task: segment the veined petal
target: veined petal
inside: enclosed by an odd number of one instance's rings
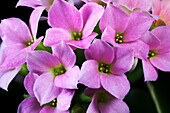
[[[98,62],[103,62],[109,64],[113,61],[114,57],[114,51],[112,47],[105,42],[101,40],[98,39],[94,40],[94,41],[92,45],[90,45],[89,49],[85,50],[85,53],[86,59],[96,60]]]
[[[152,9],[152,13],[156,15],[159,15],[161,11],[161,1],[159,0],[153,0]]]
[[[63,111],[59,109],[48,106],[44,106],[46,107],[43,107],[41,111],[38,113],[70,113],[69,110]]]
[[[34,97],[31,97],[24,99],[20,104],[18,108],[17,113],[39,113],[41,109],[40,105],[36,98]]]
[[[87,110],[87,113],[99,113],[99,109],[97,101],[97,95],[95,94]]]
[[[60,65],[60,63],[56,57],[49,53],[45,51],[32,51],[34,52],[29,52],[27,58],[27,64],[29,71],[34,72],[32,73],[42,74],[42,73],[51,71],[51,68],[53,68]]]
[[[124,31],[126,28],[129,22],[129,15],[127,14],[123,11],[117,7],[116,7],[113,5],[109,3],[108,4],[104,12],[99,24],[101,30],[104,31],[104,30],[107,26],[111,26],[116,32],[120,33],[124,32]]]
[[[55,81],[54,75],[53,77],[52,73],[45,73],[43,74],[36,79],[33,89],[35,95],[40,104],[41,105],[45,104],[51,101],[59,95],[61,91],[61,88],[55,86],[55,84],[54,79]]]
[[[156,70],[151,63],[147,60],[148,61],[142,60],[143,68],[145,81],[153,81],[157,80],[158,76],[158,74]]]
[[[69,69],[73,67],[76,61],[76,56],[72,49],[68,46],[70,45],[68,45],[63,41],[61,42],[55,46],[52,47],[53,52],[54,56],[56,56],[58,58],[62,65],[66,67],[66,69]]]
[[[22,67],[18,67],[14,69],[1,69],[0,72],[0,88],[1,88],[7,91],[8,86],[10,83],[20,70],[21,68]]]
[[[82,65],[80,73],[80,76],[79,83],[83,84],[91,88],[100,88],[101,84],[100,83],[100,73],[98,71],[98,63],[94,60],[88,60],[86,61],[82,64]]]
[[[76,8],[76,7],[73,6],[66,2],[62,0],[58,0],[54,1],[52,6],[51,7],[49,11],[49,15],[48,22],[50,25],[50,26],[58,28],[62,28],[70,32],[75,31],[80,32],[82,29],[83,25],[83,21],[82,17],[80,13]]]
[[[120,47],[116,47],[114,48],[115,50],[115,57],[111,65],[111,73],[116,74],[121,74],[126,72],[130,70],[133,64],[134,57],[134,53],[133,49],[129,49]]]
[[[16,6],[16,7],[21,6],[25,6],[35,8],[38,6],[41,6],[43,4],[39,1],[41,0],[19,0]]]
[[[44,41],[44,45],[47,46],[53,46],[59,43],[63,40],[63,41],[67,41],[71,39],[71,33],[65,30],[66,29],[58,28],[51,28],[46,31],[46,35]]]
[[[128,80],[124,74],[120,75],[111,75],[101,74],[100,79],[101,79],[101,83],[104,89],[114,96],[119,99],[123,99],[129,91],[130,87],[130,84]]]
[[[80,12],[83,18],[83,35],[86,37],[91,34],[94,28],[101,17],[104,11],[104,8],[101,6],[95,3],[89,3],[84,5],[83,5],[81,9],[80,8]]]

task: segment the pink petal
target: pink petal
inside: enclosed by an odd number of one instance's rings
[[[43,4],[39,1],[41,0],[19,0],[16,6],[16,7],[21,6],[26,6],[30,7],[35,8],[38,6],[41,6]]]
[[[83,35],[86,37],[91,34],[94,28],[101,17],[104,11],[104,8],[101,6],[97,4],[93,3],[89,3],[84,5],[83,5],[81,9],[80,10],[81,15],[82,13],[83,21]]]
[[[20,103],[20,104],[18,108],[17,113],[39,113],[41,109],[40,105],[35,97],[30,97],[25,99]]]
[[[87,61],[86,61],[83,63],[81,68],[80,75],[79,83],[83,84],[91,88],[100,88],[101,84],[100,83],[100,77],[99,79],[100,73],[98,71],[98,63],[94,60],[89,60]]]
[[[145,81],[153,81],[157,80],[158,76],[158,74],[156,70],[153,66],[148,60],[146,61],[142,60],[143,68]]]
[[[58,87],[70,89],[77,89],[78,80],[79,78],[79,74],[80,70],[78,66],[76,66],[72,68],[66,71],[67,72],[63,74],[55,77],[55,85]]]
[[[126,72],[130,70],[133,64],[134,56],[134,54],[133,49],[122,48],[120,47],[116,47],[114,48],[115,50],[115,57],[111,65],[111,72],[114,74],[121,74]]]
[[[90,104],[88,108],[86,113],[99,113],[99,109],[97,101],[97,95],[94,95],[94,96],[91,103]]]
[[[43,74],[36,79],[33,90],[36,97],[40,104],[41,105],[42,105],[51,101],[59,95],[61,91],[61,88],[56,87],[55,84],[54,79],[55,81],[55,79],[52,73],[45,73]]]
[[[69,110],[63,111],[56,108],[55,108],[48,106],[44,106],[40,112],[38,113],[70,113]]]
[[[63,89],[61,93],[58,95],[57,100],[57,108],[61,110],[68,110],[71,104],[71,102],[75,92],[75,90],[73,90]]]
[[[33,87],[35,82],[38,77],[38,75],[34,73],[31,73],[31,72],[25,77],[24,84],[25,88],[29,94],[29,95],[34,96],[35,96],[33,91]]]
[[[29,24],[30,29],[33,37],[35,41],[37,32],[38,24],[39,20],[42,13],[45,8],[46,7],[39,7],[35,9],[32,13],[30,17]]]
[[[94,40],[94,41],[92,45],[90,45],[89,49],[85,50],[85,53],[86,59],[90,60],[88,59],[96,60],[98,62],[103,62],[109,64],[113,61],[114,57],[114,51],[112,47],[105,42],[101,40],[98,39]]]
[[[66,69],[69,69],[73,67],[76,61],[76,56],[72,49],[63,41],[61,42],[55,46],[52,47],[52,49],[54,56],[56,56],[64,67],[66,67]]]
[[[166,53],[157,55],[154,57],[150,58],[150,62],[157,68],[163,71],[170,71],[170,52]]]
[[[20,70],[22,68],[20,67],[16,67],[18,68],[10,69],[1,69],[0,72],[0,88],[4,89],[4,90],[8,91],[8,88],[7,90],[9,83],[10,85],[10,83]]]
[[[124,31],[126,28],[129,22],[129,15],[127,14],[123,11],[117,7],[116,7],[111,4],[109,2],[104,12],[99,24],[101,30],[104,31],[104,29],[108,26],[114,27],[113,28],[116,32],[120,33],[124,32]]]
[[[130,87],[130,86],[129,82],[124,74],[120,75],[111,75],[101,74],[100,79],[101,77],[101,83],[104,89],[110,93],[114,96],[119,99],[123,99],[129,91]]]
[[[162,53],[169,52],[170,50],[170,34],[169,36],[170,32],[170,27],[168,26],[161,26],[163,27],[158,27],[152,30],[151,33],[153,33],[153,35],[155,35],[160,41],[160,45],[156,50],[157,53]]]
[[[156,15],[159,15],[161,11],[161,1],[159,0],[153,0],[152,9],[152,13]]]
[[[30,41],[32,37],[28,27],[27,26],[23,21],[17,18],[8,18],[10,19],[6,19],[2,20],[1,25],[0,23],[1,34],[2,36],[0,37],[5,38],[5,42],[7,45],[14,44],[24,44],[26,42]]]
[[[51,28],[46,31],[46,35],[44,41],[44,45],[47,46],[53,46],[59,43],[63,40],[66,41],[71,39],[71,33],[70,33],[64,29],[58,28]]]
[[[99,104],[99,108],[101,113],[129,113],[130,112],[128,107],[126,103],[121,100],[117,99],[114,97],[110,95],[107,95],[108,100],[109,99],[107,103],[103,103]]]
[[[83,21],[82,17],[80,13],[76,8],[76,7],[73,6],[66,2],[62,0],[57,0],[53,2],[53,4],[50,9],[48,14],[49,14],[48,22],[50,25],[50,26],[58,28],[62,28],[70,32],[73,31],[75,31],[80,32],[82,29],[83,25]]]
[[[149,45],[149,48],[150,50],[155,49],[160,46],[160,42],[158,38],[154,36],[151,32],[148,31],[148,32],[143,35],[140,39],[141,40],[148,45]]]
[[[148,15],[142,12],[134,12],[130,13],[130,19],[127,27],[124,33],[124,41],[126,42],[133,41],[139,39],[142,35],[148,31],[151,26],[154,19],[152,18]]]
[[[45,51],[32,51],[34,52],[29,52],[28,55],[27,60],[27,64],[29,71],[34,72],[32,73],[42,74],[42,73],[51,71],[51,68],[53,68],[59,65],[60,65],[60,63],[56,57]]]

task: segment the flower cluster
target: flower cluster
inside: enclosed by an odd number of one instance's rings
[[[129,109],[127,105],[123,100],[131,88],[125,73],[135,68],[136,58],[142,60],[145,81],[155,81],[158,76],[157,69],[164,71],[170,71],[170,19],[170,7],[168,7],[169,1],[151,0],[124,0],[84,0],[84,4],[79,10],[73,5],[74,1],[54,0],[19,0],[16,6],[25,6],[34,8],[29,21],[29,27],[21,20],[17,18],[10,18],[2,20],[0,26],[0,35],[2,39],[2,43],[0,49],[0,87],[5,90],[7,90],[8,86],[12,80],[22,68],[26,65],[29,71],[29,72],[24,81],[24,85],[29,95],[29,97],[22,101],[18,108],[18,113],[69,113],[71,108],[73,99],[79,89],[78,85],[82,85],[86,87],[85,91],[83,90],[86,96],[93,98],[87,109],[86,113],[128,113]],[[38,38],[36,37],[39,20],[44,10],[48,12],[47,22],[52,27],[46,30],[46,35]],[[77,59],[79,59],[74,52],[77,49],[83,49],[86,60],[80,65],[76,65]],[[97,27],[101,30],[101,35],[93,30]],[[43,46],[44,50],[34,49],[39,46]],[[49,52],[47,48],[52,49]]]

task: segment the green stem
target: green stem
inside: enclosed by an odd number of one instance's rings
[[[161,109],[160,104],[158,100],[158,97],[157,97],[155,89],[153,83],[148,81],[149,82],[146,82],[150,93],[154,102],[158,113],[163,113]]]

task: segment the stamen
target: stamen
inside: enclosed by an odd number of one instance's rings
[[[154,57],[156,55],[154,51],[155,50],[149,50],[149,53],[147,57],[148,61],[151,57]]]
[[[98,71],[102,73],[109,74],[110,74],[110,70],[109,72],[110,68],[110,64],[103,63],[99,63],[98,66]]]
[[[71,39],[77,41],[83,40],[82,39],[82,32],[77,32],[73,31],[72,34],[72,35]]]
[[[122,44],[123,42],[123,38],[124,34],[120,33],[116,33],[115,38],[115,42],[118,44]]]

